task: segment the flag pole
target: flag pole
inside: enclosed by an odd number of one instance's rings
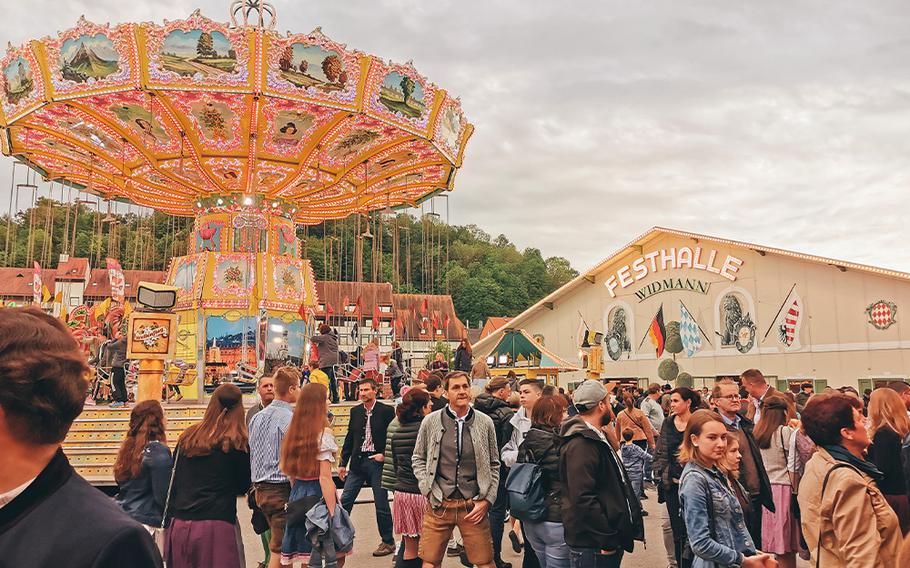
[[[783,301],[777,313],[772,320],[771,325],[763,336],[762,341],[766,339],[770,332],[773,328],[779,316],[783,310],[793,291],[795,289],[796,283],[794,283],[791,288],[787,295]]]
[[[688,309],[688,308],[680,299],[679,301],[682,306],[690,315],[695,322],[700,332],[705,338],[708,342],[713,348],[713,345],[710,340],[701,327],[697,320],[692,314],[692,311]]]

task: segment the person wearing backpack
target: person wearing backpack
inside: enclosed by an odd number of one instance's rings
[[[580,413],[562,424],[560,431],[562,443],[559,459],[559,476],[563,486],[562,507],[565,539],[570,551],[570,567],[575,568],[612,568],[620,566],[624,552],[633,552],[635,540],[644,540],[644,528],[639,502],[635,496],[623,466],[602,429],[610,425],[611,417],[609,394],[599,380],[585,380],[574,392],[574,403]]]
[[[512,514],[522,520],[527,543],[533,550],[542,568],[570,568],[569,548],[565,541],[561,500],[564,487],[559,477],[559,457],[561,441],[558,430],[566,411],[566,403],[563,397],[556,395],[540,397],[531,412],[532,425],[519,447],[518,464],[532,464],[539,472],[539,489],[533,492],[537,501],[534,508],[541,512],[535,518],[525,517],[513,507]]]

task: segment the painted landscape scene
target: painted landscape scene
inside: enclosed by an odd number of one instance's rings
[[[29,64],[23,57],[18,57],[9,63],[4,70],[4,93],[9,103],[14,105],[19,103],[22,99],[27,97],[34,89],[34,84]]]
[[[426,111],[423,88],[420,84],[409,77],[394,71],[386,76],[380,88],[379,101],[391,111],[412,118],[421,118]]]
[[[159,56],[159,61],[164,69],[185,76],[193,76],[197,74],[208,76],[224,73],[233,73],[237,64],[237,56],[229,41],[221,32],[215,31],[210,32],[198,29],[187,32],[179,30],[174,30],[165,38],[163,46]]]
[[[348,81],[348,76],[340,57],[336,52],[323,49],[318,46],[295,43],[286,47],[279,58],[279,67],[282,77],[296,86],[302,88],[315,88],[324,92],[340,91],[344,89]]]
[[[64,79],[79,83],[92,82],[96,80],[105,78],[120,70],[119,61],[120,57],[112,41],[103,34],[97,34],[93,36],[85,35],[64,42],[61,48],[61,72]]]

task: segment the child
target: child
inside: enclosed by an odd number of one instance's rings
[[[649,453],[631,442],[635,432],[630,428],[625,428],[622,432],[623,439],[621,449],[621,457],[631,485],[637,496],[641,499],[644,495],[643,479],[646,469],[651,467],[651,457]]]

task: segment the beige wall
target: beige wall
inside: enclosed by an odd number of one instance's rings
[[[592,328],[608,332],[607,313],[621,302],[627,306],[628,337],[633,349],[615,362],[604,353],[604,377],[634,377],[658,380],[656,355],[649,338],[638,348],[662,302],[665,322],[680,319],[679,301],[683,301],[710,340],[710,346],[703,336],[701,351],[690,358],[683,352],[675,356],[681,369],[697,378],[739,374],[744,368],[757,367],[770,377],[826,379],[831,386],[860,385],[859,380],[874,377],[906,378],[910,369],[910,324],[904,321],[910,312],[910,281],[853,269],[843,270],[813,261],[767,253],[763,256],[753,250],[661,233],[639,251],[630,249],[597,274],[594,281],[555,299],[552,310],[542,307],[519,325],[532,334],[543,333],[547,347],[572,362],[580,362],[576,337],[581,313]],[[743,260],[734,282],[704,270],[672,269],[651,274],[624,289],[615,288],[615,299],[604,284],[619,268],[654,250],[701,246],[704,253],[716,248],[719,260],[729,254]],[[740,291],[746,300],[743,311],[749,311],[756,325],[755,346],[748,354],[720,345],[719,301],[730,290]],[[764,337],[793,284],[802,304],[802,320],[796,344],[789,349],[779,340],[777,325]],[[707,295],[686,290],[662,292],[640,301],[635,292],[657,280],[669,278],[694,279],[711,284]],[[883,331],[868,323],[866,307],[881,299],[897,304],[896,323]],[[561,383],[582,379],[581,373],[563,375]]]

